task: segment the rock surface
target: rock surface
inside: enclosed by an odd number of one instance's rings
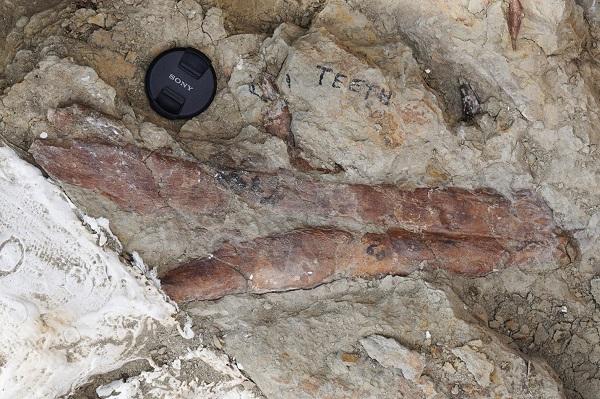
[[[396,340],[379,335],[373,335],[360,340],[360,342],[369,357],[375,360],[384,367],[389,368],[395,368],[401,370],[403,377],[411,381],[419,380],[425,368],[425,357],[399,344]]]
[[[233,399],[255,399],[259,397],[249,390],[245,389],[244,384],[253,386],[230,361],[226,354],[219,355],[204,348],[199,348],[186,354],[155,370],[146,372],[125,381],[117,380],[97,388],[96,392],[99,398],[126,399],[136,398],[143,399],[195,398],[216,399],[222,398]],[[199,381],[196,376],[199,369],[208,367],[212,367],[213,371],[218,373],[219,377],[213,376],[212,382]]]
[[[0,396],[8,398],[46,398],[63,396],[95,374],[111,371],[140,356],[144,341],[152,339],[160,325],[174,327],[175,307],[164,300],[163,295],[138,272],[121,262],[114,251],[102,248],[96,244],[101,234],[92,234],[83,226],[58,188],[47,181],[38,170],[20,159],[8,147],[0,147],[0,318],[2,325],[0,332],[0,358],[2,369],[0,376]]]
[[[421,281],[408,278],[388,277],[376,282],[356,281],[339,281],[307,292],[297,291],[280,294],[267,294],[257,298],[246,296],[229,296],[215,302],[206,302],[190,310],[201,323],[215,324],[224,331],[225,350],[233,355],[266,396],[282,398],[346,397],[395,398],[399,397],[430,398],[459,396],[465,398],[504,398],[527,397],[562,398],[563,394],[552,373],[543,363],[524,359],[508,348],[493,334],[471,322],[462,309],[462,303]]]
[[[54,178],[75,204],[93,217],[105,217],[123,245],[124,257],[135,251],[160,274],[169,293],[183,303],[216,351],[224,345],[269,397],[326,392],[331,398],[345,397],[355,389],[364,397],[392,395],[389,385],[397,386],[408,397],[524,397],[527,384],[544,398],[560,393],[544,362],[556,370],[569,399],[593,399],[600,390],[599,311],[596,279],[600,275],[599,102],[600,9],[593,0],[448,1],[367,0],[181,0],[86,0],[70,2],[11,2],[0,6],[0,116],[0,137]],[[150,110],[143,89],[144,70],[155,54],[174,46],[194,46],[210,56],[217,72],[219,92],[209,111],[187,122],[165,121]],[[435,320],[431,312],[412,309],[409,299],[430,310],[430,299],[444,296],[456,313],[443,312],[451,322],[438,330],[417,328],[420,341],[407,339],[421,320]],[[13,239],[2,245],[0,279],[12,272],[21,250]],[[383,280],[416,287],[407,297],[385,300]],[[161,362],[168,370],[188,345],[172,341]],[[88,398],[97,386],[121,378],[117,374],[99,377],[72,397]],[[137,366],[122,369],[130,378],[127,388],[151,379]],[[397,323],[391,302],[413,310]],[[387,274],[410,275],[410,279],[379,280]],[[208,307],[219,310],[217,316],[201,313]],[[444,286],[463,302],[436,289]],[[497,374],[516,383],[502,385]],[[230,331],[237,325],[248,337]],[[192,382],[184,372],[181,387]],[[372,282],[351,282],[365,276]],[[188,301],[221,298],[218,302]]]

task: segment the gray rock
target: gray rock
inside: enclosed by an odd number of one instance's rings
[[[462,347],[453,349],[452,352],[462,360],[468,370],[473,376],[479,385],[483,387],[488,387],[491,382],[490,378],[495,368],[493,364],[489,362],[486,356],[468,344]]]
[[[389,367],[396,368],[402,371],[402,375],[407,379],[415,381],[420,377],[424,369],[424,365],[425,359],[420,353],[412,351],[404,347],[393,339],[384,337],[379,335],[373,335],[360,340],[359,342],[364,348],[369,356],[385,367]]]
[[[222,331],[225,343],[224,350],[234,356],[255,383],[268,397],[287,398],[344,397],[352,393],[362,397],[395,398],[402,394],[412,397],[449,396],[457,383],[464,398],[527,397],[562,398],[561,387],[548,367],[542,362],[523,359],[485,329],[477,326],[461,310],[463,305],[453,297],[419,280],[387,277],[377,282],[341,281],[306,291],[264,295],[258,298],[247,296],[230,296],[218,301],[190,307],[190,311],[199,324],[218,326]],[[351,353],[363,347],[369,357],[360,357],[350,364],[343,361],[344,353]],[[449,373],[447,363],[458,365],[456,373]],[[426,344],[428,334],[433,345]]]
[[[592,280],[591,279],[590,285],[591,283],[591,292],[595,302],[600,305],[600,278],[596,278]]]

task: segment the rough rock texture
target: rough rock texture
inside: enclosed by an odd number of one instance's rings
[[[269,397],[285,398],[344,397],[395,398],[401,397],[420,398],[460,397],[465,398],[562,398],[563,394],[552,373],[544,364],[532,359],[526,360],[505,346],[499,339],[484,328],[472,324],[459,301],[419,280],[387,277],[377,283],[341,281],[306,292],[299,291],[281,294],[267,294],[258,298],[243,296],[230,296],[215,302],[206,302],[190,311],[200,322],[214,324],[223,330],[226,351],[234,356],[261,390]]]
[[[108,218],[126,253],[137,251],[151,266],[157,266],[169,292],[179,300],[213,299],[228,293],[305,290],[260,296],[227,296],[217,303],[189,302],[185,308],[197,315],[208,305],[235,316],[241,308],[258,309],[265,300],[286,302],[284,308],[310,302],[315,293],[331,289],[330,304],[345,303],[349,310],[372,304],[361,325],[386,325],[385,299],[377,300],[378,279],[386,274],[406,274],[452,290],[476,318],[461,317],[468,329],[496,339],[462,338],[452,325],[444,327],[444,362],[438,375],[428,370],[433,354],[413,344],[407,328],[393,332],[355,329],[351,310],[342,315],[311,305],[286,317],[274,310],[262,319],[252,316],[194,317],[196,324],[227,341],[231,325],[238,325],[268,353],[282,353],[278,364],[230,338],[227,349],[256,360],[239,361],[268,394],[277,398],[289,386],[305,393],[320,388],[336,399],[372,382],[380,395],[396,380],[408,397],[473,397],[496,394],[523,398],[527,373],[520,356],[533,356],[531,372],[546,362],[556,371],[570,399],[596,399],[600,384],[598,283],[600,251],[599,67],[600,9],[593,0],[470,0],[449,2],[444,0],[252,0],[89,0],[22,4],[2,16],[9,20],[0,33],[0,137],[54,178],[76,204],[92,216]],[[209,111],[187,122],[165,121],[150,110],[143,89],[144,70],[152,58],[165,48],[190,45],[201,49],[213,59],[220,89]],[[298,327],[322,331],[309,349],[350,340],[340,357],[344,367],[322,365],[315,383],[312,359],[322,359],[316,349],[304,350],[305,340],[272,341],[273,337],[297,336]],[[349,297],[334,289],[346,280],[311,289],[321,283],[360,276],[372,278],[373,283],[359,283]],[[498,353],[511,353],[520,365],[511,371],[496,365]],[[496,376],[499,369],[520,383],[502,390]],[[368,352],[379,375],[366,366],[355,372],[348,365],[362,362]],[[13,259],[17,249],[12,241],[5,244],[6,259]],[[423,316],[415,310],[404,324],[415,326]],[[428,301],[425,288],[414,293],[416,301]],[[182,352],[170,352],[162,364],[173,362]],[[277,334],[270,336],[271,320],[277,320]],[[352,320],[347,328],[339,328],[340,319]]]
[[[96,392],[99,398],[126,399],[147,399],[192,398],[215,399],[223,398],[232,399],[255,399],[260,397],[245,387],[254,385],[234,366],[226,354],[217,354],[205,348],[198,348],[185,354],[155,370],[143,372],[139,375],[127,380],[117,380],[97,388]],[[207,368],[214,373],[210,382],[200,381],[197,376],[201,370]]]
[[[0,397],[38,399],[65,397],[94,375],[108,373],[136,360],[145,359],[153,365],[165,362],[155,352],[166,353],[165,348],[156,348],[157,344],[172,343],[171,351],[177,359],[171,364],[128,381],[118,380],[110,386],[130,398],[178,398],[188,395],[219,398],[223,397],[251,399],[261,397],[252,383],[245,378],[225,354],[214,348],[200,347],[194,351],[184,349],[194,344],[191,326],[179,327],[174,317],[176,306],[168,300],[156,285],[156,279],[134,255],[133,266],[122,261],[113,249],[120,246],[105,222],[79,213],[57,187],[46,180],[37,169],[22,160],[9,148],[0,146],[0,319],[2,326],[0,333]]]
[[[5,65],[10,61],[20,43],[20,39],[13,29],[23,28],[31,15],[40,15],[39,13],[44,10],[49,9],[61,2],[61,0],[5,0],[0,3],[0,41],[2,44],[2,50],[0,50],[0,75],[4,69]],[[2,81],[2,76],[0,76],[0,81]]]
[[[0,147],[0,318],[2,325],[0,332],[0,396],[7,398],[53,398],[68,394],[74,386],[80,385],[93,375],[117,369],[126,363],[141,356],[144,343],[155,338],[159,325],[173,327],[176,321],[171,317],[176,308],[164,300],[163,295],[138,272],[121,262],[114,251],[101,248],[97,243],[107,243],[99,228],[97,235],[89,233],[75,215],[72,208],[58,188],[48,182],[37,169],[19,159],[13,151],[6,147]]]
[[[418,380],[421,376],[425,368],[426,357],[399,344],[396,340],[379,335],[372,335],[360,340],[360,343],[369,357],[375,360],[384,367],[389,368],[395,368],[401,371],[403,377],[409,380]]]

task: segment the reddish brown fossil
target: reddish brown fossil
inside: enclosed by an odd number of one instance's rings
[[[404,230],[391,230],[384,234],[367,234],[357,238],[346,231],[327,229],[309,229],[290,232],[279,236],[262,238],[236,246],[227,244],[208,257],[182,265],[168,272],[162,279],[162,286],[173,299],[179,302],[215,299],[231,293],[260,293],[311,288],[343,277],[355,277],[370,278],[387,275],[407,275],[419,269],[431,270],[440,268],[467,275],[482,275],[493,270],[523,264],[534,259],[538,261],[549,261],[556,256],[563,256],[559,249],[565,245],[565,241],[558,237],[549,237],[547,242],[525,243],[520,241],[474,237],[452,238],[432,233],[415,233]]]
[[[276,175],[235,171],[225,172],[211,169],[200,163],[183,160],[129,146],[122,147],[88,142],[56,142],[37,140],[30,150],[36,160],[48,173],[59,181],[93,190],[111,199],[123,208],[143,214],[154,214],[169,206],[184,215],[210,214],[226,210],[229,199],[235,198],[255,207],[301,219],[307,214],[321,218],[324,226],[338,221],[355,222],[370,225],[447,235],[456,238],[470,236],[507,239],[513,237],[526,241],[541,241],[551,234],[554,227],[550,209],[533,193],[525,191],[515,193],[512,201],[491,190],[466,190],[458,188],[422,188],[408,190],[388,185],[374,186],[330,183],[312,180],[299,179],[283,173]]]
[[[214,170],[202,164],[136,148],[86,142],[54,142],[46,140],[35,142],[31,149],[35,159],[50,175],[62,182],[92,190],[110,199],[122,209],[145,215],[157,215],[171,208],[182,221],[204,215],[225,214],[232,200],[241,201],[253,208],[301,221],[310,214],[315,225],[277,236],[261,238],[242,244],[226,244],[211,256],[176,267],[164,277],[164,287],[176,300],[211,299],[237,292],[263,292],[312,287],[340,277],[370,277],[388,274],[408,274],[420,268],[441,268],[462,274],[481,275],[500,268],[565,258],[568,237],[555,226],[550,209],[537,195],[529,191],[517,192],[509,199],[491,190],[468,190],[457,188],[421,188],[409,190],[387,185],[373,186],[331,183],[300,179],[284,174],[273,175],[247,172]],[[340,227],[359,223],[365,229],[385,233],[360,235]]]
[[[508,10],[507,17],[507,21],[509,32],[511,37],[511,41],[513,50],[517,50],[517,41],[523,17],[523,8],[520,0],[509,0]]]

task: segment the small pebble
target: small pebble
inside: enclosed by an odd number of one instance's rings
[[[133,63],[137,60],[138,56],[138,54],[134,51],[129,51],[126,56],[125,61],[129,63]]]
[[[105,27],[106,15],[101,13],[97,14],[95,14],[95,15],[88,18],[87,21],[88,23],[101,27]]]
[[[221,350],[223,349],[222,343],[221,342],[219,338],[215,336],[213,336],[213,345],[217,348]]]
[[[448,362],[445,362],[443,366],[443,368],[447,373],[451,374],[451,375],[456,373],[456,370],[452,364]]]

